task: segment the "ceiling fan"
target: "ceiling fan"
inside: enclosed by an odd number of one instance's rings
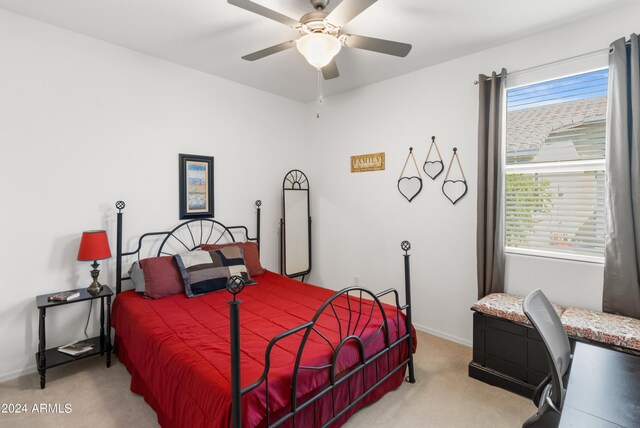
[[[343,47],[362,49],[402,57],[406,57],[412,48],[410,44],[344,33],[342,27],[378,0],[344,0],[329,13],[324,11],[331,0],[309,0],[315,11],[305,14],[298,21],[280,13],[248,0],[227,0],[230,4],[281,23],[299,31],[301,35],[298,39],[284,42],[241,57],[245,60],[254,61],[296,46],[298,50],[312,66],[322,71],[323,79],[332,79],[339,76],[335,56]]]

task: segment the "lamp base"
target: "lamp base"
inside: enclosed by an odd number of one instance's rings
[[[101,284],[97,281],[100,271],[98,270],[99,264],[95,260],[92,265],[93,269],[91,272],[91,277],[92,275],[93,280],[92,284],[87,288],[87,292],[93,295],[97,295],[101,292],[103,288]]]
[[[98,284],[92,284],[87,288],[87,292],[93,295],[97,295],[98,294],[102,291],[103,287],[101,284],[97,283]]]

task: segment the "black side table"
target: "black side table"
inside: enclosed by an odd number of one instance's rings
[[[45,389],[46,375],[46,370],[53,367],[72,362],[99,354],[103,356],[106,352],[106,365],[110,368],[111,358],[110,315],[111,299],[114,293],[108,286],[103,285],[103,289],[99,294],[93,295],[87,292],[86,288],[74,290],[67,290],[81,293],[79,297],[72,300],[59,302],[48,301],[48,297],[59,292],[37,296],[36,301],[39,312],[39,344],[36,356],[37,367],[40,374],[40,385],[41,389]],[[86,340],[87,344],[92,345],[93,349],[80,355],[74,356],[63,353],[58,351],[57,347],[46,349],[46,328],[45,324],[47,308],[50,308],[85,301],[90,301],[96,299],[100,299],[100,335]],[[106,321],[105,318],[105,298],[106,300]]]

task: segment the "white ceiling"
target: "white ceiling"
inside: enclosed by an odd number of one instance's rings
[[[254,62],[243,61],[241,56],[266,47],[295,38],[297,32],[283,25],[233,6],[221,0],[0,0],[0,7],[48,23],[269,92],[303,102],[313,101],[316,96],[316,72],[294,48]],[[336,56],[341,77],[324,83],[324,96],[336,94],[505,43],[512,40],[628,4],[631,0],[379,0],[344,28],[350,33],[411,43],[414,48],[405,59],[362,50],[344,49]],[[253,0],[296,19],[313,9],[307,0]],[[328,10],[333,9],[341,0],[332,0]]]

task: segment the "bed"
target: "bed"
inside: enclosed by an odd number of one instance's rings
[[[360,287],[351,287],[337,292],[301,282],[268,271],[253,278],[256,284],[246,286],[239,276],[233,276],[227,286],[229,293],[222,290],[189,299],[184,293],[151,300],[132,290],[122,292],[122,262],[126,256],[139,255],[145,238],[162,238],[157,255],[170,253],[168,241],[179,240],[184,250],[196,250],[207,241],[235,241],[238,230],[249,241],[247,228],[243,226],[225,226],[214,220],[190,220],[167,232],[153,232],[142,236],[135,251],[122,253],[122,211],[124,203],[118,202],[117,295],[113,305],[112,324],[115,330],[115,352],[131,374],[131,390],[141,395],[157,413],[159,423],[164,427],[303,427],[340,426],[354,413],[402,384],[408,368],[407,382],[415,382],[413,363],[416,341],[410,317],[409,243],[403,243],[405,266],[406,305],[400,305],[398,292],[393,288],[377,294]],[[387,295],[396,303],[387,305],[380,300]],[[203,227],[205,223],[218,231],[209,233]],[[257,203],[258,226],[260,207]]]

